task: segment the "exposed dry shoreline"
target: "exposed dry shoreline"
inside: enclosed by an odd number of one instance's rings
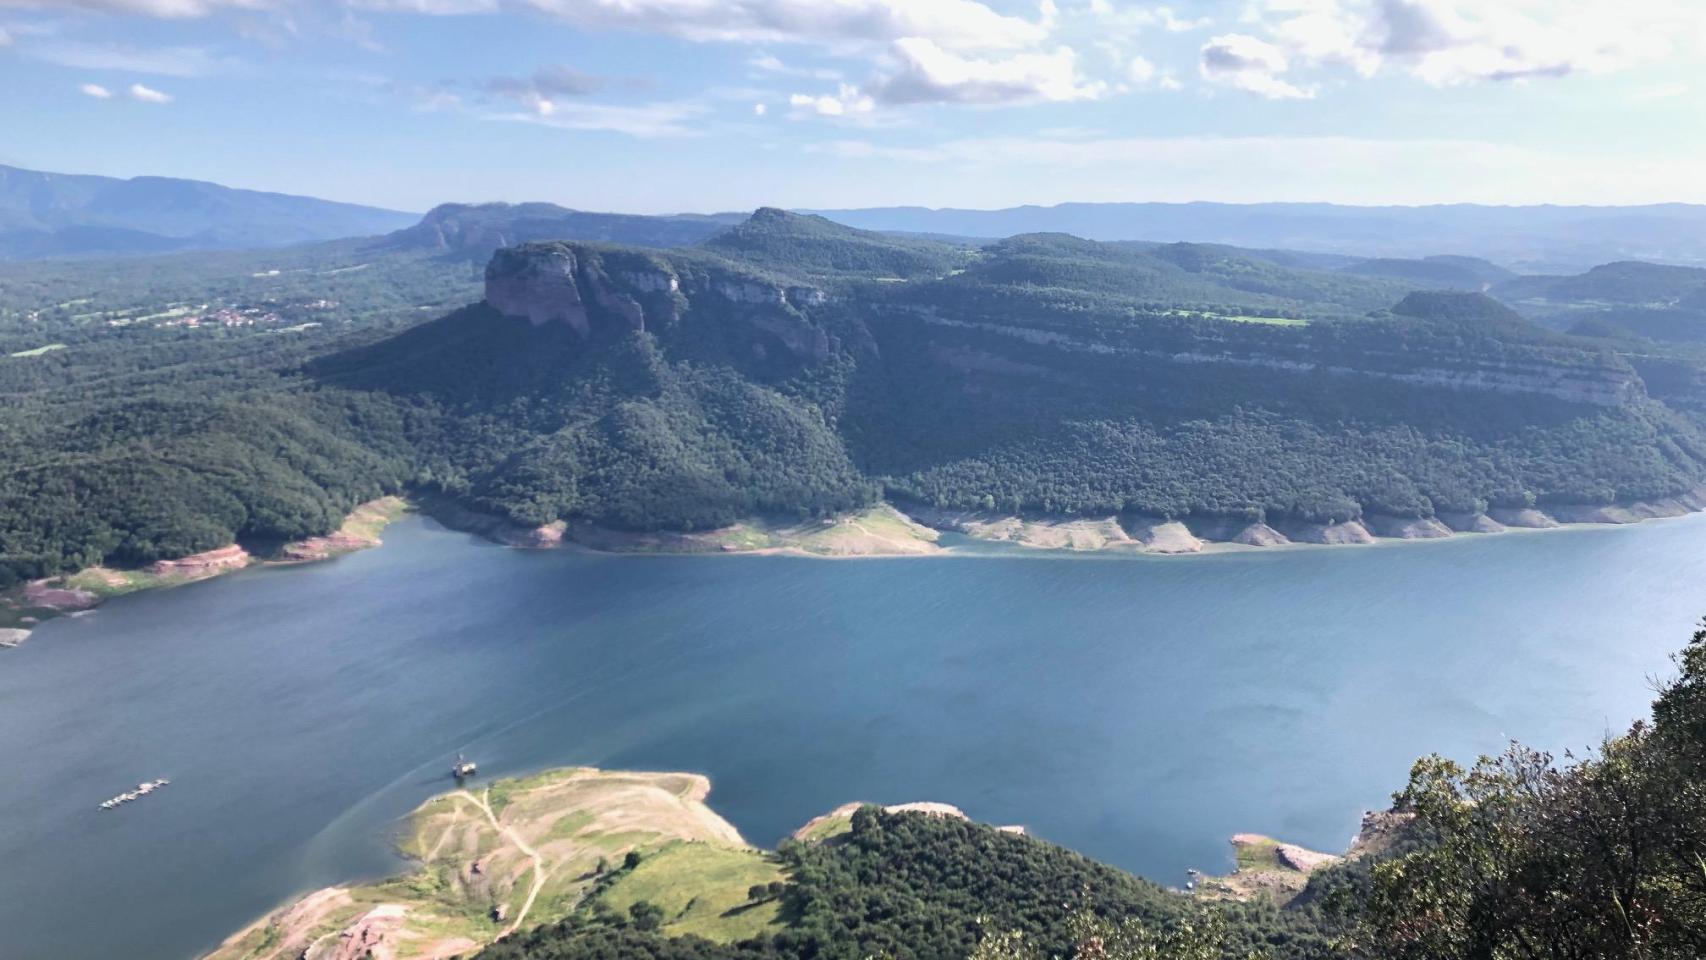
[[[143,569],[89,568],[71,574],[39,579],[0,594],[0,648],[17,646],[29,637],[34,627],[51,618],[82,614],[112,597],[147,589],[175,586],[219,576],[256,564],[285,565],[319,561],[381,544],[381,531],[410,508],[400,497],[384,497],[357,506],[334,533],[285,544],[259,558],[239,544],[232,544],[184,557],[157,561]]]
[[[338,532],[287,544],[260,560],[235,544],[183,558],[159,561],[144,570],[87,569],[74,574],[34,581],[0,595],[0,649],[19,645],[42,620],[87,611],[113,595],[201,580],[259,563],[292,564],[322,560],[380,544],[379,531],[414,506],[451,528],[471,532],[501,544],[526,549],[570,548],[608,554],[781,555],[834,559],[987,554],[940,543],[941,533],[959,534],[976,541],[1014,545],[1030,556],[1106,555],[1177,556],[1265,550],[1354,546],[1636,523],[1706,512],[1705,486],[1677,497],[1607,505],[1555,505],[1544,508],[1493,508],[1483,513],[1414,518],[1373,515],[1336,523],[1252,522],[1213,517],[1178,520],[1127,515],[1094,517],[1026,516],[881,503],[862,512],[819,521],[779,522],[756,519],[713,530],[690,532],[631,532],[560,521],[533,529],[469,510],[445,498],[428,498],[413,504],[394,496],[357,506]]]
[[[635,533],[561,522],[529,529],[450,504],[429,504],[427,512],[453,528],[469,531],[511,546],[534,549],[571,547],[605,553],[787,555],[829,558],[956,555],[967,551],[938,541],[941,533],[956,533],[982,542],[1011,544],[1039,555],[1100,553],[1157,556],[1172,556],[1324,546],[1365,546],[1383,543],[1634,523],[1683,516],[1706,510],[1706,487],[1677,497],[1609,505],[1566,505],[1543,508],[1493,508],[1484,513],[1415,518],[1375,515],[1335,523],[1253,522],[1211,517],[1180,520],[1129,515],[1090,517],[1020,515],[882,504],[856,515],[803,523],[769,523],[757,519],[710,531]]]
[[[1240,833],[1230,838],[1235,864],[1233,873],[1213,876],[1197,870],[1190,871],[1191,882],[1188,888],[1198,898],[1213,901],[1248,901],[1264,898],[1285,905],[1304,895],[1311,876],[1316,871],[1345,861],[1382,853],[1399,840],[1414,818],[1412,813],[1389,811],[1365,811],[1357,836],[1343,855],[1316,851],[1260,834]]]

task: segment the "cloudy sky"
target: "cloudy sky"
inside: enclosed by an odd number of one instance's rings
[[[1083,200],[1325,200],[1349,203],[1627,203],[1706,200],[1706,0],[827,0],[0,0],[0,163],[65,172],[172,175],[419,210],[444,200],[548,200],[582,208],[645,212],[907,204],[984,207]]]

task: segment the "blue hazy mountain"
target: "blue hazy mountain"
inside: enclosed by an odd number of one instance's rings
[[[904,207],[812,211],[861,229],[1001,238],[1023,233],[1059,232],[1102,241],[1181,241],[1347,254],[1371,258],[1417,258],[1446,253],[1482,258],[1522,272],[1570,273],[1615,260],[1643,260],[1690,264],[1706,264],[1706,206],[1681,204],[1617,207],[1439,205],[1416,207],[1361,207],[1319,203],[1069,203],[1052,206],[1024,206],[993,210]]]
[[[145,254],[184,250],[268,247],[382,233],[409,225],[419,218],[414,214],[294,195],[231,188],[208,182],[160,177],[117,178],[51,173],[0,166],[0,260]]]

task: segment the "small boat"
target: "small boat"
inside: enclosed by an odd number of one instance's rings
[[[473,776],[477,773],[477,765],[472,761],[467,760],[460,752],[451,768],[452,776],[458,780]]]
[[[160,778],[155,780],[139,783],[135,789],[121,793],[98,805],[100,810],[111,810],[147,795],[170,783],[168,779]]]

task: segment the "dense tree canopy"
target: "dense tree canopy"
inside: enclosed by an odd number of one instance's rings
[[[1678,496],[1706,480],[1706,359],[1683,350],[1551,333],[1477,293],[1411,293],[1402,279],[1344,273],[1307,256],[1191,244],[1099,244],[1060,235],[1024,235],[982,247],[853,231],[818,218],[766,211],[694,248],[644,251],[580,246],[589,336],[558,322],[537,326],[478,305],[477,268],[462,256],[380,240],[115,263],[0,266],[0,585],[100,561],[137,563],[237,540],[268,541],[326,531],[360,498],[416,489],[525,526],[568,520],[630,529],[709,528],[754,514],[817,517],[887,498],[936,506],[1009,511],[1315,521],[1378,513],[1411,518],[1532,504],[1617,502]]]

